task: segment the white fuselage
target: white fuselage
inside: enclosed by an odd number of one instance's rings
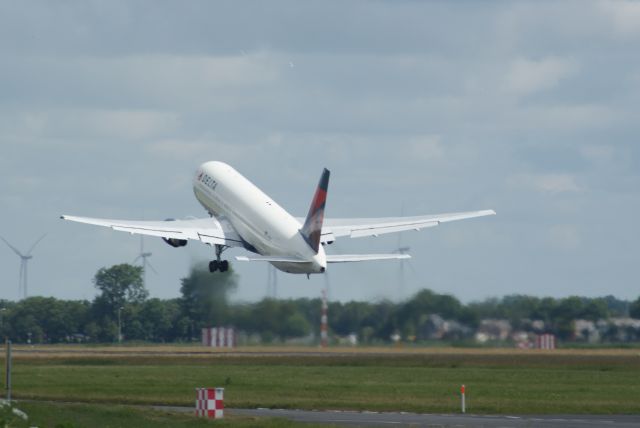
[[[246,248],[263,256],[293,258],[306,261],[304,263],[294,262],[271,262],[276,268],[289,273],[323,273],[326,267],[326,256],[321,245],[317,255],[299,232],[302,226],[296,219],[252,183],[230,166],[221,162],[214,161],[205,163],[198,168],[193,185],[196,198],[211,215],[226,218],[234,227],[245,243]]]

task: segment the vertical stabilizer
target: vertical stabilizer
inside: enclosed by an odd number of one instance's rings
[[[300,231],[302,235],[311,248],[317,253],[319,250],[320,241],[324,216],[324,212],[329,182],[330,171],[325,168],[323,172],[314,197],[312,201],[310,209],[303,227]]]

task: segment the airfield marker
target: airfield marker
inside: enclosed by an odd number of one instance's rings
[[[461,409],[463,414],[466,413],[466,409],[465,396],[466,388],[464,384],[463,384],[460,389],[461,395]]]
[[[210,419],[222,419],[224,414],[224,388],[196,388],[197,397],[196,402],[196,416],[209,418]]]

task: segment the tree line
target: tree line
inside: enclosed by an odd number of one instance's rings
[[[191,342],[200,340],[202,328],[210,326],[231,326],[266,343],[304,337],[319,337],[321,306],[320,298],[277,300],[267,298],[254,303],[232,303],[228,297],[237,286],[238,276],[232,271],[211,275],[204,265],[192,267],[189,275],[181,280],[181,296],[173,299],[149,298],[143,283],[143,267],[122,264],[98,270],[93,281],[99,293],[92,301],[63,300],[50,297],[32,297],[16,302],[0,300],[0,334],[18,343],[117,342],[120,332],[126,341],[169,342]],[[629,316],[640,319],[640,298],[632,302],[609,296],[600,298],[570,297],[557,299],[515,295],[464,304],[453,296],[425,289],[403,302],[380,301],[376,302],[330,302],[328,311],[329,331],[335,337],[355,334],[363,343],[386,343],[394,335],[418,341],[427,340],[434,315],[460,324],[470,331],[477,329],[485,319],[507,319],[514,328],[525,328],[532,319],[542,321],[545,332],[553,333],[565,340],[570,340],[573,333],[573,322],[577,319],[596,321]]]

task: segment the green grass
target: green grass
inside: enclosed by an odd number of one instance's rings
[[[19,403],[16,407],[24,411],[29,417],[29,423],[24,426],[37,426],[43,428],[60,428],[107,427],[114,428],[118,427],[127,428],[134,427],[141,428],[174,427],[178,428],[185,427],[264,427],[268,428],[313,427],[318,425],[312,425],[292,422],[284,419],[272,418],[231,417],[221,420],[208,420],[190,415],[157,410],[118,405],[47,403]]]
[[[496,352],[477,350],[472,352],[427,353],[414,355],[398,355],[256,356],[234,356],[222,355],[153,357],[145,356],[20,357],[14,360],[14,397],[21,398],[123,404],[163,404],[193,406],[196,387],[226,387],[225,402],[227,407],[253,407],[430,412],[455,412],[459,410],[459,386],[467,385],[467,410],[474,413],[553,414],[640,414],[640,382],[640,355],[634,352],[595,354],[576,352],[568,353]]]

